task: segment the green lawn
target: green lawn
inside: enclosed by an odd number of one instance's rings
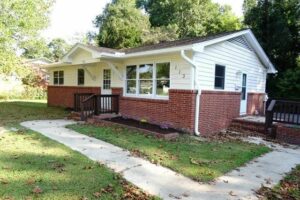
[[[238,141],[208,141],[204,142],[198,141],[188,136],[180,136],[180,138],[175,141],[168,141],[148,136],[142,134],[125,128],[106,126],[81,125],[80,124],[67,126],[70,128],[81,133],[103,140],[129,150],[138,156],[142,156],[154,163],[158,163],[162,165],[170,168],[195,180],[206,182],[211,181],[217,177],[233,169],[241,166],[254,158],[270,151],[267,147]]]
[[[20,121],[39,119],[52,119],[65,117],[66,112],[58,108],[47,108],[46,102],[13,102],[6,102],[0,101],[0,126],[15,127],[20,131],[13,131],[0,135],[0,200],[5,199],[47,199],[51,200],[72,199],[76,200],[85,199],[155,199],[140,191],[135,187],[123,180],[120,176],[103,166],[90,160],[81,154],[74,151],[35,132],[23,128],[18,125]]]
[[[300,198],[300,165],[299,165],[289,173],[278,185],[273,188],[269,189],[271,188],[262,187],[258,193],[262,195],[264,199],[271,200],[283,200],[281,199],[288,200],[299,200]]]

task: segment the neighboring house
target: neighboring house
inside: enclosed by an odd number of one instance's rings
[[[265,93],[266,78],[268,73],[276,73],[276,70],[257,41],[251,30],[240,30],[242,31],[229,32],[211,36],[173,41],[122,50],[117,50],[92,46],[77,44],[62,58],[61,62],[51,64],[47,66],[50,77],[50,83],[48,87],[48,106],[74,107],[74,93],[85,93],[90,92],[100,94],[119,94],[119,113],[124,116],[136,119],[145,119],[151,123],[164,125],[198,134],[207,134],[227,128],[232,119],[242,115],[263,114],[263,104]]]
[[[41,77],[40,87],[41,86],[46,87],[48,84],[49,80],[49,76],[47,72],[43,67],[44,66],[53,63],[53,62],[46,58],[38,58],[34,59],[28,59],[23,61],[23,64],[24,62],[25,66],[30,67],[37,73],[37,75]]]

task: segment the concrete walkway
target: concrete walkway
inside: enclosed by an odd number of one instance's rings
[[[48,121],[30,121],[21,123],[21,125],[36,131],[52,139],[64,144],[74,150],[78,151],[93,160],[98,161],[104,164],[115,171],[122,174],[128,181],[151,194],[159,196],[164,199],[203,200],[245,199],[258,199],[255,195],[254,191],[260,188],[262,184],[271,186],[279,182],[287,171],[288,173],[296,164],[300,164],[300,149],[289,149],[278,146],[274,146],[274,151],[252,161],[245,166],[231,172],[217,179],[214,184],[200,184],[169,169],[151,163],[141,158],[131,156],[129,152],[111,144],[102,141],[76,132],[65,128],[66,125],[76,123],[68,120],[50,120]],[[252,138],[255,143],[257,140]]]

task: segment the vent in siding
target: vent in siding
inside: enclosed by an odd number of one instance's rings
[[[245,38],[242,36],[238,36],[240,37],[236,37],[228,40],[230,42],[242,47],[247,49],[251,51],[253,51],[253,50],[249,45]]]

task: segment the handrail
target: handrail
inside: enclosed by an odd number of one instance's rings
[[[300,101],[288,100],[270,100],[270,102],[267,108],[266,113],[265,128],[268,133],[272,133],[272,128],[273,122],[278,122],[287,124],[300,125]]]
[[[100,95],[92,94],[80,102],[81,120],[85,120],[91,116],[94,115],[102,114],[107,113],[114,113],[118,114],[119,112],[119,95]]]

